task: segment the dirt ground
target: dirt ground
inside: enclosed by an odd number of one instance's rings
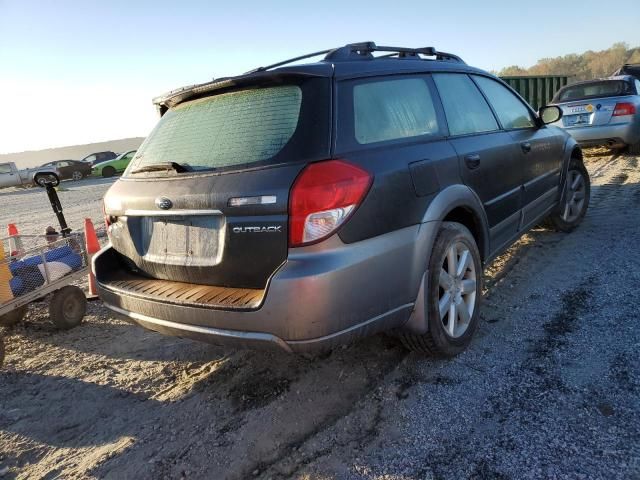
[[[638,305],[640,298],[640,171],[637,158],[594,149],[585,158],[593,183],[591,207],[582,226],[570,235],[535,229],[487,268],[481,326],[469,350],[453,360],[436,360],[404,351],[393,338],[381,335],[339,349],[319,359],[309,360],[277,352],[237,351],[154,334],[116,318],[98,302],[91,302],[84,324],[68,332],[56,332],[48,321],[46,302],[33,304],[24,322],[6,332],[7,360],[0,374],[0,479],[95,478],[130,479],[195,478],[230,479],[258,478],[407,480],[411,479],[640,478],[640,339]],[[38,232],[52,221],[45,195],[37,190],[0,192],[0,225],[15,220],[25,233]],[[67,190],[60,194],[72,226],[79,227],[85,215],[100,221],[100,198],[110,183],[104,179],[64,184]]]

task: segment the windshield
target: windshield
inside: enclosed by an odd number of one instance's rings
[[[621,80],[608,80],[574,85],[566,87],[560,90],[552,102],[564,102],[591,98],[627,95],[633,93],[629,83]]]
[[[319,92],[314,95],[302,93],[309,88],[294,84],[233,91],[199,99],[181,104],[167,111],[158,124],[141,146],[128,169],[128,174],[153,170],[145,167],[161,164],[179,164],[189,171],[235,168],[239,166],[295,160],[304,160],[319,154],[318,147],[328,144],[326,136],[328,129],[328,106],[316,105],[315,113],[310,110],[323,98],[328,105],[328,97]],[[158,169],[161,174],[167,169]],[[310,123],[316,124],[314,129]]]

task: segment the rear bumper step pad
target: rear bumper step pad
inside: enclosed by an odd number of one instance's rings
[[[140,278],[131,276],[133,278],[112,280],[101,285],[105,288],[120,294],[152,300],[183,305],[197,306],[213,308],[249,310],[259,308],[266,290],[258,289],[234,288],[194,284],[164,280]]]

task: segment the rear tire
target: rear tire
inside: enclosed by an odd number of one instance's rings
[[[428,325],[428,332],[421,334],[402,333],[399,338],[407,349],[440,357],[454,357],[466,349],[470,343],[479,323],[479,311],[482,288],[482,265],[479,251],[474,238],[470,231],[464,225],[454,222],[444,222],[434,243],[428,265],[428,290],[425,315]]]
[[[628,153],[632,155],[640,155],[640,142],[637,143],[628,145]]]
[[[28,308],[27,304],[23,306],[18,308],[10,312],[0,316],[0,326],[5,327],[11,327],[15,325],[21,321],[27,313]]]
[[[572,158],[570,163],[565,182],[565,193],[562,201],[547,218],[546,224],[553,229],[559,231],[568,233],[574,230],[581,222],[586,214],[589,205],[590,195],[590,180],[588,172],[582,161],[576,158]]]
[[[109,178],[114,176],[115,174],[116,173],[114,168],[110,166],[106,166],[108,167],[103,168],[102,172],[102,176],[105,178]]]
[[[50,318],[53,324],[58,328],[64,330],[70,329],[80,324],[86,312],[87,301],[84,292],[79,288],[75,286],[65,286],[54,293],[50,303],[49,310]]]

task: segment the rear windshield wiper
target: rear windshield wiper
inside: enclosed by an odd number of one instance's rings
[[[131,172],[133,174],[148,172],[162,171],[169,170],[173,170],[180,173],[191,171],[191,169],[188,165],[184,164],[180,164],[176,162],[165,162],[163,163],[151,164],[143,166]]]

